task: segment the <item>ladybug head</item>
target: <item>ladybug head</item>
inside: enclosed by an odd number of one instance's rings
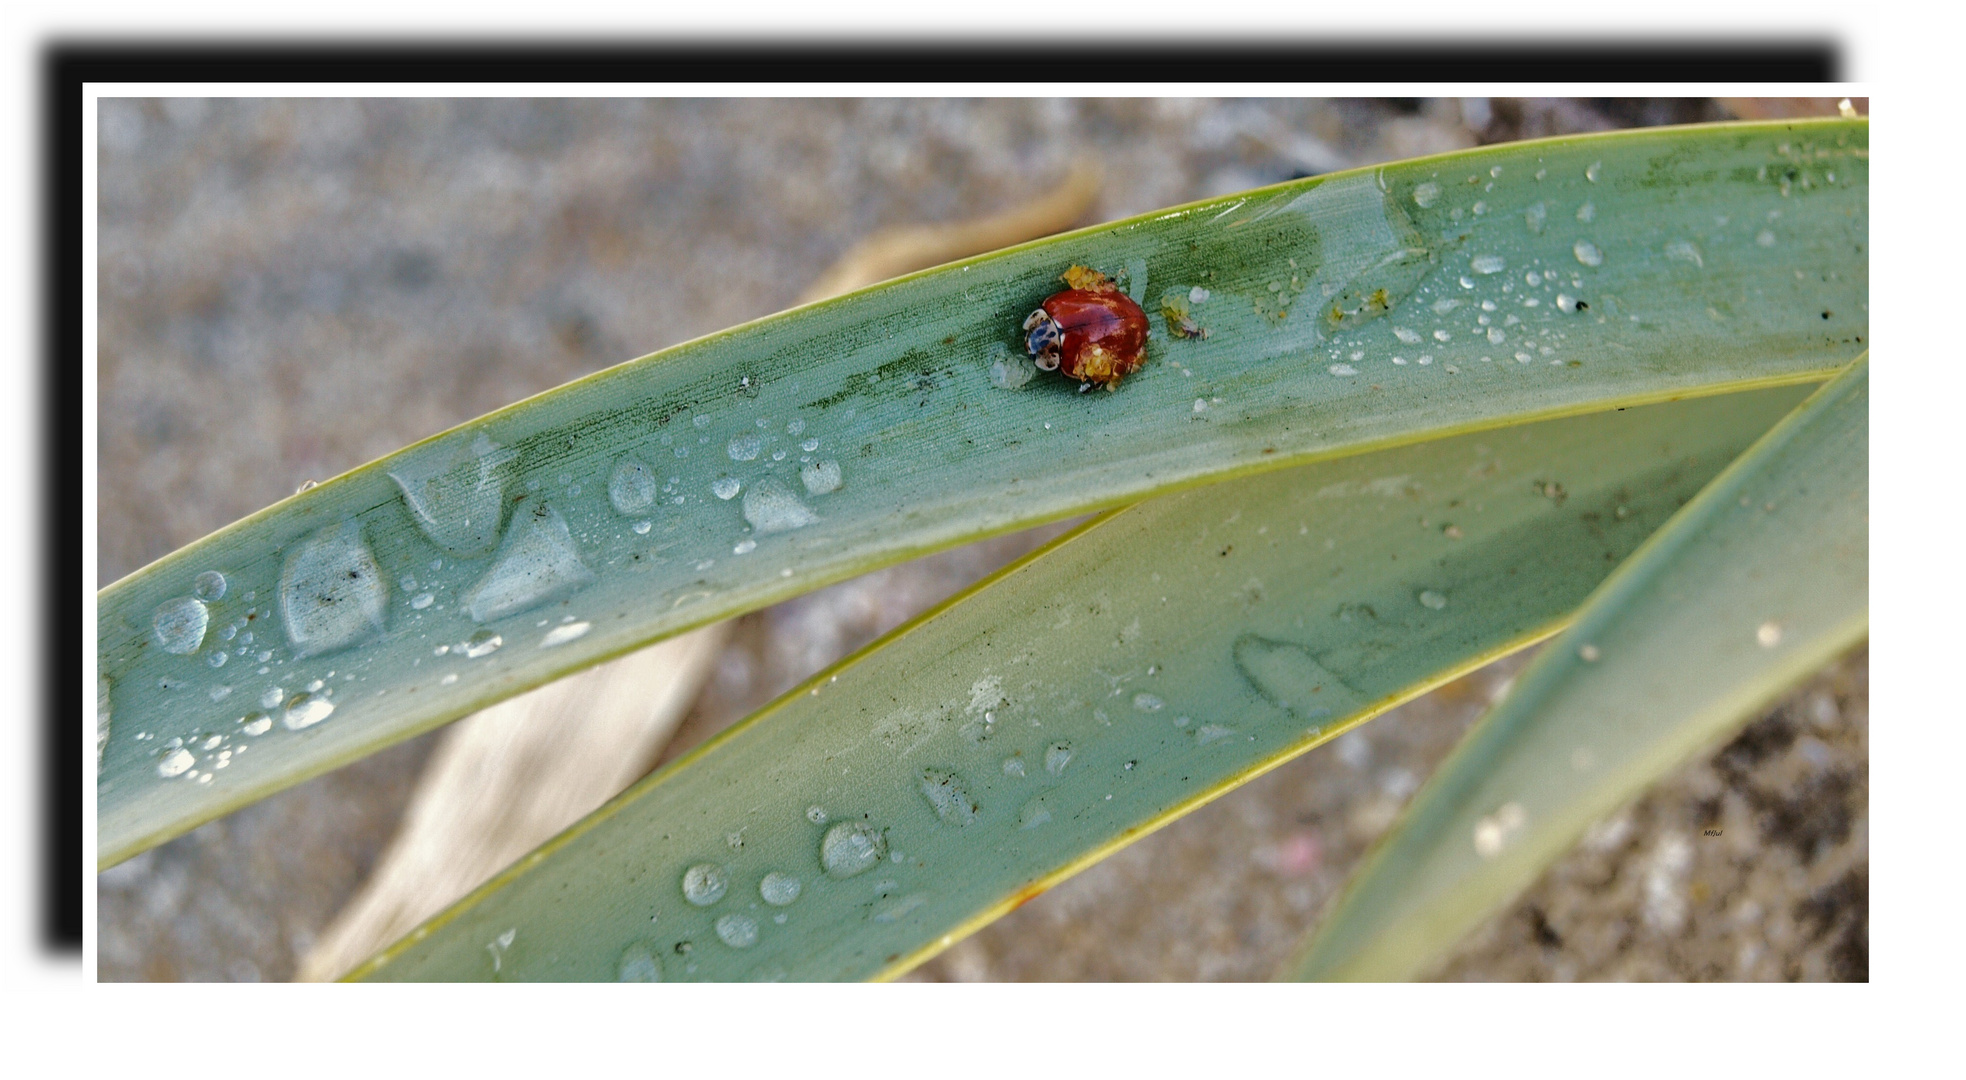
[[[1036,367],[1045,371],[1053,371],[1059,367],[1063,332],[1059,325],[1043,308],[1035,310],[1025,321],[1022,328],[1027,331],[1026,344],[1027,352],[1035,358]]]

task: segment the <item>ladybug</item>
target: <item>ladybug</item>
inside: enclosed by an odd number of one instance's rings
[[[1141,368],[1150,323],[1141,307],[1096,270],[1075,264],[1060,277],[1071,288],[1048,297],[1024,322],[1026,348],[1042,371],[1056,370],[1081,382],[1081,393],[1097,383],[1112,391],[1124,376]]]

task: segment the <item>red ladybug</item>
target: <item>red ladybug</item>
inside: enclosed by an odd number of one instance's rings
[[[1112,391],[1124,376],[1141,368],[1149,325],[1143,309],[1096,270],[1074,264],[1061,277],[1071,288],[1048,297],[1024,322],[1027,349],[1041,370],[1058,370],[1066,376],[1080,381],[1082,391],[1097,383]]]

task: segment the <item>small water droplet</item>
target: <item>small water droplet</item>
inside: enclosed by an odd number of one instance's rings
[[[1207,745],[1233,736],[1236,732],[1233,728],[1223,725],[1210,723],[1202,725],[1196,729],[1194,735],[1197,745]]]
[[[827,874],[835,879],[845,879],[866,871],[881,861],[887,850],[887,843],[882,831],[865,822],[841,822],[832,826],[824,835],[821,842],[821,863]]]
[[[928,898],[927,893],[917,892],[889,901],[876,908],[872,914],[873,921],[884,923],[894,922],[927,902]]]
[[[1413,201],[1422,208],[1428,208],[1436,203],[1442,192],[1440,185],[1431,181],[1427,181],[1416,186],[1413,193]]]
[[[717,935],[725,944],[738,949],[748,948],[757,942],[758,928],[755,920],[748,916],[736,913],[730,913],[719,917],[714,924]]]
[[[157,770],[161,777],[170,778],[182,775],[195,764],[195,756],[183,749],[177,749],[166,755],[160,760]]]
[[[1702,254],[1696,245],[1688,241],[1675,241],[1667,244],[1664,249],[1665,255],[1670,259],[1692,263],[1697,267],[1704,269],[1704,263]]]
[[[617,967],[617,981],[631,983],[653,983],[662,981],[660,965],[654,957],[652,949],[648,945],[638,943],[629,947],[620,956]]]
[[[1164,705],[1163,700],[1157,696],[1149,693],[1141,692],[1134,695],[1132,703],[1137,710],[1144,712],[1151,712],[1160,710]]]
[[[734,461],[751,461],[757,458],[762,448],[762,441],[757,434],[748,432],[729,439],[727,446],[728,456]]]
[[[288,699],[285,703],[282,715],[282,724],[290,730],[300,730],[327,719],[334,710],[334,704],[322,696],[312,693],[299,693]]]
[[[842,484],[841,466],[836,460],[825,460],[804,466],[801,470],[801,479],[809,494],[815,496],[825,495],[837,490]]]
[[[228,656],[223,650],[217,650],[208,655],[207,663],[209,667],[216,668],[221,667],[227,662]]]
[[[721,500],[728,500],[738,495],[742,489],[741,481],[733,477],[722,477],[712,482],[711,488],[714,495]]]
[[[1350,364],[1338,363],[1329,366],[1328,370],[1333,375],[1343,377],[1357,375],[1357,369]]]
[[[829,820],[829,816],[823,808],[817,805],[812,805],[807,808],[805,815],[808,820],[815,824],[824,824]]]
[[[490,654],[502,646],[503,640],[501,634],[488,630],[480,630],[473,633],[467,641],[456,646],[456,650],[471,659],[481,658]]]
[[[1756,235],[1756,242],[1759,246],[1766,247],[1771,247],[1775,246],[1777,239],[1775,235],[1771,230],[1763,229]]]
[[[1587,240],[1578,240],[1573,247],[1573,253],[1578,262],[1586,266],[1594,267],[1602,265],[1603,256],[1600,250],[1594,244]]]
[[[953,773],[932,768],[923,770],[920,775],[919,790],[943,822],[964,827],[976,821],[978,807],[962,788],[960,778]]]
[[[194,581],[193,591],[198,598],[207,602],[215,602],[223,598],[226,592],[227,582],[223,574],[217,571],[206,571],[198,574]]]
[[[1419,343],[1422,339],[1419,333],[1408,328],[1402,327],[1395,327],[1392,332],[1400,341],[1410,344]]]
[[[583,620],[555,627],[542,638],[539,648],[555,647],[580,638],[590,631],[592,627],[591,622]]]
[[[1577,309],[1578,303],[1575,297],[1560,292],[1556,299],[1556,305],[1559,310],[1567,314],[1574,313]]]
[[[1575,216],[1580,223],[1590,223],[1594,221],[1595,215],[1595,208],[1592,202],[1586,201],[1579,208]]]
[[[265,713],[256,711],[245,716],[242,721],[242,733],[251,736],[257,736],[265,733],[270,730],[272,723],[272,718]]]
[[[258,700],[262,708],[271,709],[279,707],[285,697],[285,692],[283,688],[276,686],[268,688],[261,693]]]
[[[759,886],[760,897],[768,904],[778,907],[788,906],[796,900],[802,891],[802,882],[795,876],[776,870],[765,875]]]
[[[1602,168],[1602,161],[1594,162],[1585,169],[1585,176],[1587,181],[1595,183],[1599,178]]]
[[[1506,261],[1504,257],[1496,254],[1484,254],[1475,256],[1470,261],[1471,269],[1483,274],[1494,274],[1506,270]]]
[[[209,614],[204,604],[194,598],[186,596],[172,599],[158,606],[153,615],[153,631],[161,647],[172,654],[185,655],[195,652],[201,645],[208,626]]]
[[[1547,219],[1547,208],[1544,202],[1539,201],[1530,205],[1525,211],[1525,222],[1531,234],[1540,234],[1544,227]]]
[[[724,896],[728,887],[728,873],[721,867],[713,864],[701,863],[688,867],[682,879],[682,891],[687,901],[699,907],[712,905]]]
[[[1021,778],[1026,775],[1025,765],[1021,758],[1015,757],[1006,757],[1001,764],[1001,770],[1006,777]]]
[[[1419,602],[1424,606],[1433,610],[1443,610],[1447,605],[1447,596],[1435,590],[1423,590],[1418,595]]]
[[[618,513],[629,516],[643,511],[654,503],[657,491],[657,476],[651,468],[639,460],[624,457],[616,464],[610,477],[608,489],[611,504]]]
[[[1779,623],[1771,620],[1763,622],[1757,629],[1756,637],[1759,644],[1765,648],[1772,648],[1779,644],[1783,635],[1783,630]]]
[[[1068,741],[1059,741],[1047,747],[1044,764],[1047,772],[1054,777],[1062,775],[1073,756],[1073,748]]]
[[[419,594],[412,598],[409,605],[416,610],[422,610],[428,608],[434,601],[434,594],[426,591]]]
[[[744,517],[760,535],[796,530],[818,521],[818,516],[776,478],[767,477],[755,483],[744,496],[742,509]]]
[[[1038,796],[1027,802],[1019,811],[1020,828],[1025,829],[1033,828],[1048,822],[1052,819],[1048,804],[1044,796]]]
[[[1578,652],[1580,658],[1586,662],[1597,662],[1601,657],[1601,652],[1597,646],[1593,644],[1586,643],[1579,647]]]
[[[642,520],[633,524],[632,531],[638,535],[644,535],[648,534],[653,524],[647,520]]]

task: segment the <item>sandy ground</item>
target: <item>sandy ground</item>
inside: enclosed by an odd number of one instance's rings
[[[956,220],[998,211],[1045,191],[1078,155],[1096,157],[1108,178],[1095,218],[1109,218],[1303,175],[1490,141],[1728,116],[1713,102],[1445,101],[109,101],[100,117],[99,583],[104,584],[290,492],[484,412],[613,363],[782,308],[855,241],[880,226]],[[1472,937],[1442,975],[1451,979],[1863,979],[1867,977],[1867,658],[1861,651],[1831,667],[1710,758],[1692,764],[1600,829],[1514,906]],[[1074,878],[917,971],[920,979],[1250,979],[1266,977],[1519,659],[1476,673],[1246,786]],[[282,980],[381,852],[434,737],[426,735],[267,800],[100,875],[99,976],[106,980]],[[1055,532],[1056,526],[892,568],[744,618],[672,755]]]

